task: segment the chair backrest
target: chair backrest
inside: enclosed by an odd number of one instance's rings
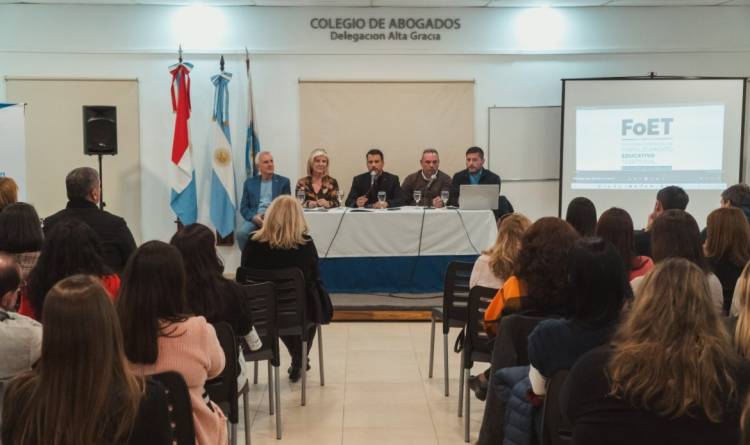
[[[246,313],[251,314],[253,321],[253,325],[257,332],[262,342],[262,346],[260,350],[256,351],[250,351],[245,342],[241,342],[246,359],[252,360],[252,355],[260,355],[266,351],[270,351],[273,357],[271,360],[272,366],[279,366],[279,336],[276,315],[276,306],[275,285],[271,282],[256,283],[238,275],[238,282],[242,283],[244,299],[242,303]],[[241,277],[245,281],[239,281]]]
[[[289,335],[300,335],[303,341],[307,340],[307,324],[306,303],[307,297],[304,276],[301,270],[297,267],[278,269],[256,269],[240,267],[237,272],[238,282],[240,277],[245,280],[260,282],[270,281],[275,285],[276,318],[279,331]]]
[[[525,315],[521,313],[516,313],[502,316],[499,321],[499,327],[493,351],[493,369],[498,369],[515,366],[524,366],[529,364],[528,351],[528,336],[534,329],[539,322],[552,317],[536,316]]]
[[[469,292],[464,347],[464,362],[465,368],[470,368],[472,364],[472,355],[477,351],[488,353],[491,351],[491,340],[485,331],[483,322],[484,318],[484,313],[498,290],[475,285]]]
[[[473,267],[473,263],[456,261],[450,262],[445,275],[443,297],[443,333],[447,334],[451,326],[463,325],[467,317],[467,309],[469,297],[469,281]]]
[[[562,414],[560,406],[560,392],[569,372],[567,369],[559,370],[548,380],[547,385],[542,417],[542,445],[559,445],[570,444],[572,440],[572,427],[567,420]]]
[[[211,401],[219,405],[227,416],[231,423],[237,423],[239,415],[237,378],[240,372],[238,360],[238,346],[237,339],[230,325],[226,321],[213,324],[217,337],[225,355],[225,367],[221,374],[205,383],[204,388],[208,394]]]
[[[166,389],[169,406],[170,420],[173,426],[173,445],[195,445],[195,430],[193,420],[192,406],[188,388],[182,376],[176,372],[171,371],[152,375],[151,377],[161,383]]]

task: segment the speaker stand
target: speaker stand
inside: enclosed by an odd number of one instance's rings
[[[98,171],[100,183],[100,197],[99,204],[100,210],[103,210],[105,206],[103,190],[103,173],[102,160],[103,156],[100,152],[97,156],[98,156]]]

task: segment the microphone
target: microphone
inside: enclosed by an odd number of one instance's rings
[[[375,170],[371,170],[370,173],[371,179],[371,183],[370,187],[372,188],[374,184],[375,180],[377,177],[377,173]]]
[[[425,190],[429,189],[431,185],[434,181],[436,179],[437,175],[436,173],[433,173],[430,178],[430,179],[427,184],[425,188]]]

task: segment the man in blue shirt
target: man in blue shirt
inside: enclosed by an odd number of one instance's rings
[[[448,204],[452,206],[458,206],[459,202],[460,185],[465,184],[501,184],[501,180],[498,175],[483,167],[485,162],[483,150],[479,147],[469,147],[466,152],[466,169],[455,174],[452,179]]]
[[[291,195],[289,179],[274,173],[274,159],[269,151],[261,151],[256,155],[255,162],[258,171],[257,175],[249,178],[244,182],[240,211],[244,221],[235,234],[241,251],[249,238],[249,234],[262,226],[265,212],[275,197],[284,194]]]

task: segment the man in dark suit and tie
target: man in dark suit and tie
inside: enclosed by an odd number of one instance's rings
[[[244,184],[242,198],[240,206],[240,213],[245,221],[236,232],[236,237],[241,251],[244,247],[251,233],[263,225],[263,219],[266,210],[274,199],[281,194],[291,194],[290,183],[289,179],[274,173],[275,169],[273,157],[269,151],[261,151],[256,156],[255,163],[258,170],[258,174],[247,179]]]
[[[346,206],[360,208],[364,207],[373,208],[378,208],[397,207],[404,204],[404,197],[400,186],[400,182],[398,176],[384,171],[384,158],[381,150],[375,148],[368,151],[366,156],[368,172],[354,177],[350,191],[346,201]],[[381,203],[378,200],[378,192],[385,192],[385,202]]]

